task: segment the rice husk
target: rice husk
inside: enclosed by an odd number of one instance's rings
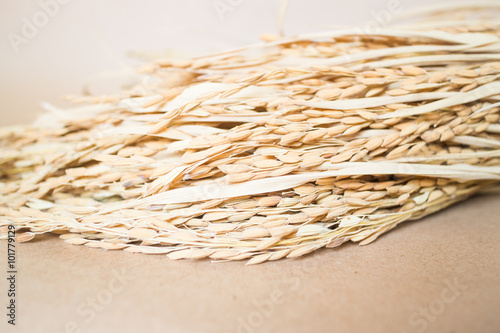
[[[166,254],[171,259],[249,260],[250,265],[283,258],[295,258],[324,247],[335,247],[350,240],[365,245],[404,221],[421,218],[495,186],[500,182],[500,23],[496,19],[499,6],[486,9],[472,6],[457,9],[459,19],[440,16],[439,11],[428,14],[431,20],[409,28],[383,29],[375,34],[361,34],[355,29],[303,35],[290,38],[266,38],[266,42],[222,53],[180,61],[156,58],[140,69],[143,82],[113,95],[68,97],[76,106],[66,109],[46,104],[47,112],[32,125],[0,128],[0,238],[6,239],[8,224],[17,227],[17,242],[26,242],[43,233],[57,233],[66,243],[136,253]],[[480,21],[467,17],[482,13]]]

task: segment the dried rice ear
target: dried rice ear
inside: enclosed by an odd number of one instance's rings
[[[457,6],[461,18],[447,17],[439,8],[431,10],[426,23],[406,29],[383,29],[375,35],[361,34],[355,29],[301,35],[291,38],[264,37],[267,42],[213,55],[179,61],[155,58],[141,71],[153,79],[113,96],[68,98],[76,105],[65,110],[46,104],[47,113],[32,126],[0,127],[0,238],[6,239],[9,224],[17,227],[17,242],[26,242],[43,233],[56,233],[65,243],[138,253],[163,254],[172,259],[248,260],[249,265],[285,258],[295,258],[324,247],[336,247],[348,241],[368,244],[403,221],[421,218],[482,191],[496,191],[500,182],[500,28],[497,19],[500,5],[485,7]]]

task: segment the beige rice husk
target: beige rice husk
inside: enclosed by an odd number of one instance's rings
[[[439,9],[422,14],[430,20],[410,27],[382,29],[375,34],[360,33],[358,29],[334,31],[284,38],[266,36],[266,42],[214,55],[184,60],[154,59],[141,69],[141,82],[114,95],[70,97],[76,106],[64,110],[47,104],[47,113],[32,125],[0,128],[0,238],[7,238],[8,225],[16,226],[18,243],[28,241],[42,233],[56,233],[67,243],[139,253],[166,254],[172,259],[248,260],[248,264],[301,256],[323,247],[334,247],[348,241],[368,244],[403,221],[418,219],[497,185],[500,180],[500,37],[499,6],[481,7],[471,5],[456,8],[459,18],[441,16]]]

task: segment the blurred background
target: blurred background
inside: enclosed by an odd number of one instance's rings
[[[123,79],[123,75],[141,63],[139,55],[193,56],[208,52],[215,52],[259,41],[258,36],[264,33],[278,34],[280,30],[280,13],[284,12],[284,0],[153,0],[134,1],[114,0],[103,1],[91,0],[0,0],[2,7],[0,14],[1,30],[0,53],[2,57],[0,63],[2,78],[0,82],[0,126],[30,122],[43,111],[40,105],[43,101],[61,105],[60,97],[69,94],[81,94],[83,85],[92,81],[92,93],[99,94],[109,92],[110,87],[118,87],[117,82]],[[340,27],[353,27],[369,32],[394,24],[417,6],[450,2],[445,0],[289,0],[283,26],[285,36]]]
[[[292,260],[249,268],[232,263],[212,265],[209,261],[197,262],[167,260],[164,256],[143,256],[64,245],[57,239],[30,243],[20,248],[19,313],[20,326],[6,329],[6,320],[0,321],[0,332],[43,332],[43,328],[52,327],[51,332],[107,332],[118,324],[120,332],[138,332],[146,327],[149,331],[190,332],[227,332],[260,311],[256,302],[263,302],[275,291],[287,294],[262,326],[263,330],[278,332],[285,326],[292,330],[324,331],[395,332],[472,332],[482,326],[481,332],[499,332],[498,315],[494,315],[500,306],[500,263],[498,253],[498,196],[472,198],[460,206],[429,217],[417,223],[409,223],[388,234],[383,240],[366,247],[349,244],[340,251],[332,249],[298,262]],[[219,51],[256,42],[262,33],[279,34],[283,0],[0,0],[0,74],[0,126],[29,123],[42,111],[41,102],[65,105],[59,97],[69,94],[81,94],[85,84],[91,82],[96,94],[118,87],[124,76],[142,63],[140,55],[181,57]],[[454,3],[458,0],[289,0],[283,27],[285,36],[342,27],[353,27],[369,34],[392,25],[419,6]],[[122,268],[126,271],[128,286],[88,324],[76,310],[104,290]],[[469,288],[456,301],[439,310],[440,315],[425,321],[422,331],[414,316],[428,309],[447,291],[448,282],[458,279]],[[300,281],[298,292],[291,292],[286,280]],[[6,255],[0,252],[0,267],[6,267]],[[5,293],[7,281],[3,276],[0,291]],[[68,327],[74,321],[85,331]]]

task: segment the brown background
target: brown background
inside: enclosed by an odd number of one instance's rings
[[[248,267],[241,262],[213,264],[209,261],[172,261],[164,256],[138,255],[66,245],[55,236],[44,236],[32,242],[18,245],[17,327],[6,325],[7,280],[0,278],[0,332],[7,332],[126,332],[421,332],[500,332],[500,223],[500,195],[476,197],[422,220],[404,224],[365,248],[350,243],[336,249],[324,249],[301,259],[287,260]],[[214,9],[212,1],[103,1],[73,1],[64,6],[37,35],[15,53],[5,37],[0,42],[2,80],[0,84],[0,126],[30,121],[40,112],[39,101],[57,102],[61,94],[79,91],[83,82],[105,70],[114,72],[106,76],[104,87],[110,87],[109,78],[136,63],[125,56],[128,50],[156,50],[174,48],[189,54],[222,49],[227,46],[253,42],[260,33],[277,31],[277,13],[280,2],[262,0],[242,1],[221,20]],[[292,1],[284,29],[289,34],[335,25],[354,25],[362,29],[375,20],[373,13],[387,8],[388,1]],[[23,17],[29,17],[40,10],[38,2],[0,0],[1,35],[20,31]],[[0,242],[0,266],[6,272],[6,242]],[[404,10],[409,11],[417,2],[400,0]],[[98,310],[91,311],[89,302],[97,301]]]
[[[245,266],[243,262],[215,263],[208,261],[172,261],[164,256],[140,255],[67,245],[53,235],[32,242],[18,245],[18,327],[6,329],[5,318],[0,324],[1,332],[65,332],[65,324],[73,322],[81,332],[371,332],[441,332],[500,332],[500,282],[500,230],[498,218],[500,214],[499,196],[485,196],[475,198],[424,219],[403,224],[370,245],[347,244],[336,249],[324,249],[300,259],[271,262],[255,266]],[[91,321],[86,313],[78,314],[77,309],[90,310],[89,300],[101,298],[102,307]],[[3,295],[7,287],[3,278],[0,287]],[[0,258],[0,267],[6,267],[4,254]],[[115,273],[124,277],[124,282],[116,281]],[[114,290],[110,300],[104,296]],[[255,324],[243,328],[242,322]],[[425,321],[426,308],[431,317]]]

